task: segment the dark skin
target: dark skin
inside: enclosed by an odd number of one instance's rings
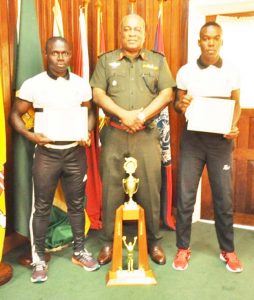
[[[56,40],[49,43],[45,54],[47,58],[47,65],[49,71],[54,75],[58,77],[65,77],[67,74],[67,70],[70,64],[70,61],[72,56],[72,52],[69,44],[65,42],[60,40]],[[43,145],[52,142],[49,138],[40,133],[29,132],[25,126],[25,124],[22,119],[22,115],[26,113],[33,107],[32,103],[26,101],[19,98],[17,98],[12,108],[9,119],[11,124],[16,131],[32,142],[36,144]],[[90,101],[86,102],[82,102],[81,106],[86,106],[89,110],[88,126],[89,130],[92,130],[95,121],[94,116],[90,111],[91,105]],[[78,142],[82,145],[90,145],[90,133],[87,141],[83,140]]]
[[[198,44],[201,50],[201,59],[204,64],[208,66],[216,63],[219,59],[219,55],[220,49],[223,43],[222,38],[222,32],[220,28],[216,26],[212,25],[202,29],[200,33],[200,38]],[[241,111],[240,104],[240,90],[239,89],[231,91],[231,99],[235,101],[235,106],[233,119],[231,131],[227,134],[224,135],[224,138],[229,139],[233,139],[238,136],[239,132],[237,125],[240,115]],[[192,100],[192,96],[187,94],[187,91],[178,89],[177,88],[175,105],[175,109],[179,112],[185,113],[190,104]]]

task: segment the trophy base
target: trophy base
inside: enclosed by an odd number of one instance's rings
[[[129,270],[123,270],[119,271],[115,271],[117,272],[110,271],[108,272],[107,277],[107,286],[117,286],[136,285],[156,285],[157,283],[154,276],[153,272],[150,270],[147,271],[141,270],[127,271]]]

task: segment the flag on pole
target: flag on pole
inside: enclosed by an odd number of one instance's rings
[[[165,225],[172,229],[175,229],[175,220],[172,214],[172,169],[171,158],[170,139],[170,135],[169,112],[168,107],[167,107],[161,111],[160,115],[156,118],[157,126],[160,132],[160,142],[162,151],[161,162],[162,183],[161,194],[161,206],[162,218]],[[154,50],[161,53],[164,53],[163,31],[162,22],[162,8],[160,8],[158,15],[158,21],[156,30],[154,46]]]
[[[6,224],[6,214],[5,201],[4,180],[4,165],[6,162],[6,142],[5,121],[4,109],[3,100],[2,85],[2,81],[1,72],[0,74],[0,263],[2,260],[3,250],[5,234]]]
[[[16,57],[16,92],[18,98],[18,91],[24,81],[29,78],[39,73],[43,70],[43,66],[37,18],[35,8],[35,0],[21,0],[20,10],[18,12],[18,29]],[[29,223],[32,206],[32,164],[34,149],[34,145],[21,135],[15,132],[14,135],[13,145],[14,156],[13,160],[14,164],[14,183],[13,187],[14,207],[14,229],[23,236],[29,237]],[[28,129],[32,130],[33,126],[33,111],[31,110],[23,116],[23,120],[24,120]]]
[[[87,162],[88,165],[86,191],[87,201],[86,210],[91,222],[91,228],[96,229],[101,229],[101,192],[102,194],[101,186],[101,182],[99,174],[98,157],[98,146],[95,140],[95,132],[93,131],[91,135],[91,146],[86,148]],[[77,52],[77,59],[74,68],[74,72],[85,79],[89,82],[89,60],[87,38],[87,17],[85,13],[87,14],[87,9],[83,8],[80,8],[79,23],[79,32]]]
[[[106,52],[106,48],[105,39],[104,29],[102,20],[102,16],[101,7],[98,7],[99,10],[97,14],[98,18],[97,27],[98,25],[97,35],[98,33],[97,42],[99,43],[97,46],[97,57]],[[98,108],[98,116],[99,122],[98,131],[98,135],[99,137],[99,133],[105,124],[107,120],[103,111],[101,108]]]
[[[155,50],[164,54],[164,45],[163,34],[162,17],[162,10],[160,7],[158,15],[158,20],[156,29],[154,45],[154,50]]]
[[[59,4],[58,0],[55,0],[55,3],[53,9],[54,16],[53,29],[53,36],[59,36],[64,37],[63,21],[61,9]]]
[[[106,51],[105,37],[103,24],[102,21],[102,13],[100,13],[100,40],[99,55],[105,53]]]

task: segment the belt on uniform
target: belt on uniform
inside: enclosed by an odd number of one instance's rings
[[[75,147],[80,143],[77,142],[71,142],[73,143],[65,144],[58,144],[50,143],[43,145],[44,147],[52,149],[56,149],[63,150]]]
[[[108,123],[109,125],[120,130],[125,131],[126,131],[122,125],[113,121],[110,120]],[[142,127],[137,130],[138,131],[140,131],[146,128],[147,127],[143,125]]]

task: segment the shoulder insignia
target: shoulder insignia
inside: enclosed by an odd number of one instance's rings
[[[115,50],[112,50],[105,52],[98,55],[98,59],[99,58],[105,55],[114,51]]]
[[[155,50],[150,50],[154,53],[159,54],[164,57],[166,55],[161,52],[159,52]]]

